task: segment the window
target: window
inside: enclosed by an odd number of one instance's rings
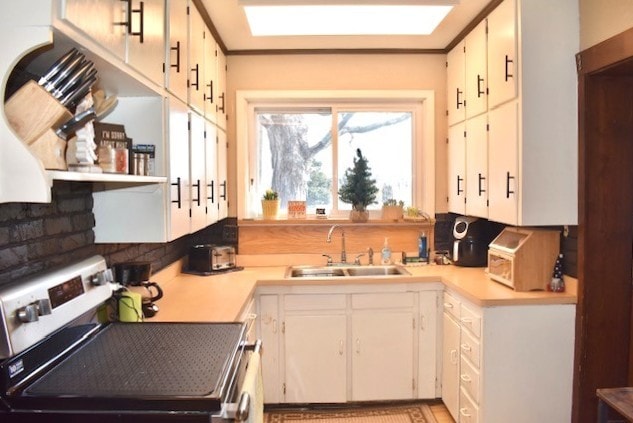
[[[420,186],[429,180],[433,185],[433,120],[428,121],[428,111],[423,107],[424,99],[383,98],[340,98],[324,99],[311,97],[288,99],[268,98],[252,99],[252,92],[246,95],[238,93],[238,204],[238,218],[256,218],[261,216],[261,198],[266,189],[272,188],[280,194],[282,216],[290,199],[306,201],[308,215],[314,215],[317,208],[325,208],[328,216],[346,218],[352,205],[340,201],[337,194],[347,169],[352,167],[356,149],[360,149],[367,160],[378,188],[377,203],[369,206],[369,210],[378,218],[383,201],[394,199],[423,209],[424,198],[435,192],[432,185],[425,189]],[[426,163],[431,163],[431,171],[425,169]]]

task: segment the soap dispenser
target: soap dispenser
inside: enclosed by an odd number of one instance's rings
[[[383,265],[387,264],[391,264],[391,249],[388,244],[388,239],[386,236],[385,239],[383,247],[381,251],[381,260]]]

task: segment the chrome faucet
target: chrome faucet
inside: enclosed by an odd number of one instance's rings
[[[342,244],[341,259],[341,263],[346,263],[346,259],[345,238],[345,234],[343,229],[341,226]],[[341,225],[335,224],[330,229],[328,233],[326,241],[327,243],[331,243],[332,234],[337,227],[341,227],[339,226]]]

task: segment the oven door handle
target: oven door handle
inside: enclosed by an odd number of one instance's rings
[[[249,344],[245,344],[244,346],[244,350],[247,351],[251,351],[255,353],[260,353],[262,346],[262,340],[258,339],[254,342]]]

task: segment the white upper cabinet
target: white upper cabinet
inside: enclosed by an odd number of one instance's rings
[[[163,68],[164,58],[164,28],[165,12],[163,0],[116,0],[67,0],[62,11],[62,18],[72,24],[116,56],[123,60],[157,85],[162,88],[164,80]]]
[[[466,116],[465,109],[466,100],[465,93],[465,43],[461,42],[450,51],[447,55],[447,106],[448,120],[449,126],[464,120]]]
[[[204,118],[194,112],[190,112],[190,155],[189,162],[191,186],[191,232],[195,232],[207,226],[206,207],[206,189],[205,185],[206,177],[206,169],[205,134],[205,125]]]
[[[466,136],[466,155],[467,159],[466,166],[466,215],[475,216],[484,218],[488,218],[488,114],[482,114],[467,121]]]
[[[486,20],[482,20],[465,39],[465,87],[466,111],[466,117],[469,118],[479,115],[487,111],[488,90],[487,61],[487,47]]]
[[[216,50],[217,56],[217,78],[218,84],[217,92],[218,98],[216,102],[217,122],[218,126],[226,131],[227,127],[227,104],[226,106],[227,97],[226,93],[227,87],[227,67],[226,56],[218,46]]]
[[[166,89],[182,101],[187,102],[188,56],[189,41],[188,34],[188,0],[167,0],[167,7],[168,12],[167,27],[166,74]]]
[[[165,39],[165,0],[140,0],[135,4],[135,0],[130,0],[131,12],[127,14],[130,27],[127,35],[128,39],[127,46],[127,61],[131,67],[136,69],[155,83],[160,87],[164,87]]]
[[[488,59],[489,97],[489,107],[492,108],[517,96],[518,73],[517,58],[517,33],[516,0],[505,0],[488,15]],[[543,45],[544,48],[552,49],[552,45]]]
[[[450,212],[461,214],[465,214],[466,206],[466,122],[462,122],[449,128],[448,133],[448,195],[448,208]]]
[[[189,40],[190,38],[188,63],[189,73],[188,79],[189,97],[189,106],[199,113],[204,114],[204,108],[205,104],[204,100],[205,96],[204,67],[204,41],[206,26],[200,14],[196,8],[190,6],[189,13]]]
[[[217,139],[217,179],[218,211],[218,221],[228,217],[228,187],[227,178],[228,174],[227,167],[227,159],[228,147],[226,133],[220,129],[216,131]]]
[[[218,46],[208,30],[205,32],[204,47],[204,91],[203,95],[204,103],[204,111],[205,117],[213,123],[217,123],[217,102],[219,98],[218,67],[218,61],[217,54]]]
[[[219,204],[220,200],[219,196],[218,173],[218,148],[217,129],[213,123],[206,121],[205,140],[205,184],[206,214],[207,225],[210,225],[218,221],[219,215]]]

